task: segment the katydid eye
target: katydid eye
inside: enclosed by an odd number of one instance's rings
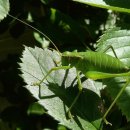
[[[71,52],[67,51],[62,54],[64,55],[70,55],[70,53]]]

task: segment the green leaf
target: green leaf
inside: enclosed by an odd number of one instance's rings
[[[0,0],[0,21],[4,19],[4,17],[6,17],[9,11],[9,0]]]
[[[103,8],[109,9],[121,12],[125,12],[130,13],[130,7],[129,4],[130,6],[130,1],[126,0],[121,0],[115,1],[117,0],[113,1],[115,0],[72,0],[74,1],[89,5],[98,7]]]
[[[78,92],[78,91],[75,68],[70,69],[69,71],[61,70],[53,71],[41,85],[40,87],[31,85],[41,80],[46,74],[47,74],[50,69],[55,67],[56,63],[60,62],[60,57],[57,53],[56,51],[52,51],[47,49],[45,50],[35,47],[34,49],[29,47],[25,47],[25,51],[23,52],[23,56],[21,59],[22,63],[20,63],[21,68],[20,68],[23,73],[22,76],[27,84],[25,87],[32,93],[34,97],[38,99],[40,104],[47,110],[49,115],[51,115],[55,119],[59,121],[59,123],[71,129],[76,130],[86,129],[90,130],[95,130],[99,129],[101,121],[101,113],[99,107],[101,105],[101,101],[99,93],[99,91],[95,86],[92,80],[84,78],[82,78],[83,91],[80,96],[78,100],[72,109],[71,112],[74,117],[71,119],[67,119],[67,113],[68,107],[69,107],[76,96]]]
[[[106,47],[111,45],[114,49],[117,56],[121,61],[129,67],[130,67],[130,35],[130,31],[128,30],[119,30],[119,28],[114,28],[109,30],[102,36],[98,42],[99,42],[97,46],[98,47],[97,51],[103,51]],[[114,99],[117,95],[121,88],[125,85],[126,81],[126,79],[125,77],[121,77],[119,78],[115,78],[104,80],[104,82],[107,86],[107,88],[106,88],[108,92],[111,96]],[[130,121],[130,114],[129,110],[130,106],[130,84],[129,84],[123,93],[120,97],[117,102],[117,104],[121,110],[123,114],[124,115],[126,116],[128,121]],[[114,56],[114,55],[111,49],[110,48],[107,52],[107,54]],[[127,78],[129,78],[128,76]]]

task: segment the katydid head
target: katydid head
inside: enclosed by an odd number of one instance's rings
[[[66,51],[62,53],[62,59],[61,57],[62,62],[61,60],[62,65],[67,66],[70,64],[70,56],[69,58],[70,52],[68,51]]]
[[[62,64],[63,66],[70,65],[71,66],[72,64],[72,66],[77,63],[79,59],[83,59],[82,58],[80,55],[79,56],[77,51],[72,52],[66,51],[67,52],[63,52],[62,55]]]

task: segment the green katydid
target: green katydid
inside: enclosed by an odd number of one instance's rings
[[[73,67],[75,67],[77,71],[77,77],[79,89],[79,92],[75,98],[68,111],[69,115],[71,109],[77,100],[79,96],[82,91],[82,86],[79,74],[79,72],[81,72],[86,76],[84,77],[89,78],[95,80],[100,79],[117,77],[128,76],[130,75],[129,68],[125,65],[118,59],[109,55],[108,55],[104,53],[98,52],[89,51],[85,52],[66,52],[62,53],[62,61],[61,59],[62,66],[56,67],[51,69],[47,74],[37,85],[40,85],[47,77],[51,72],[56,70],[63,69],[69,69]],[[123,91],[127,86],[130,81],[130,80],[128,80],[115,99],[108,110],[105,114],[103,118],[104,121],[108,124],[108,123],[105,118],[110,110],[122,93]],[[102,60],[99,60],[100,59]]]
[[[82,72],[85,76],[86,78],[90,78],[94,80],[98,79],[111,78],[117,77],[128,76],[130,75],[130,71],[129,73],[130,68],[123,64],[118,58],[114,57],[111,56],[101,52],[86,51],[88,52],[68,52],[60,53],[61,57],[61,66],[56,67],[51,69],[43,79],[38,83],[36,84],[40,86],[43,81],[44,83],[44,81],[51,72],[56,70],[63,69],[67,70],[73,67],[75,67],[77,71],[77,79],[79,88],[79,92],[70,106],[68,112],[69,115],[72,107],[73,107],[79,96],[82,91],[82,84],[80,78],[80,72]],[[106,117],[107,115],[120,96],[124,90],[128,85],[130,81],[128,78],[127,81],[118,94],[115,99],[106,112],[103,117],[103,119],[107,124]],[[40,31],[26,23],[10,15],[12,17],[29,26],[45,36],[55,47],[58,50],[54,43],[44,34]],[[71,116],[70,114],[69,116]]]

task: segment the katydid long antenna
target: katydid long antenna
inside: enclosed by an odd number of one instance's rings
[[[41,31],[33,26],[32,26],[26,22],[21,20],[18,18],[10,14],[7,15],[14,19],[26,25],[36,31],[41,34],[48,40],[49,40],[58,52],[61,56],[61,54],[59,50],[52,40],[45,34]]]

